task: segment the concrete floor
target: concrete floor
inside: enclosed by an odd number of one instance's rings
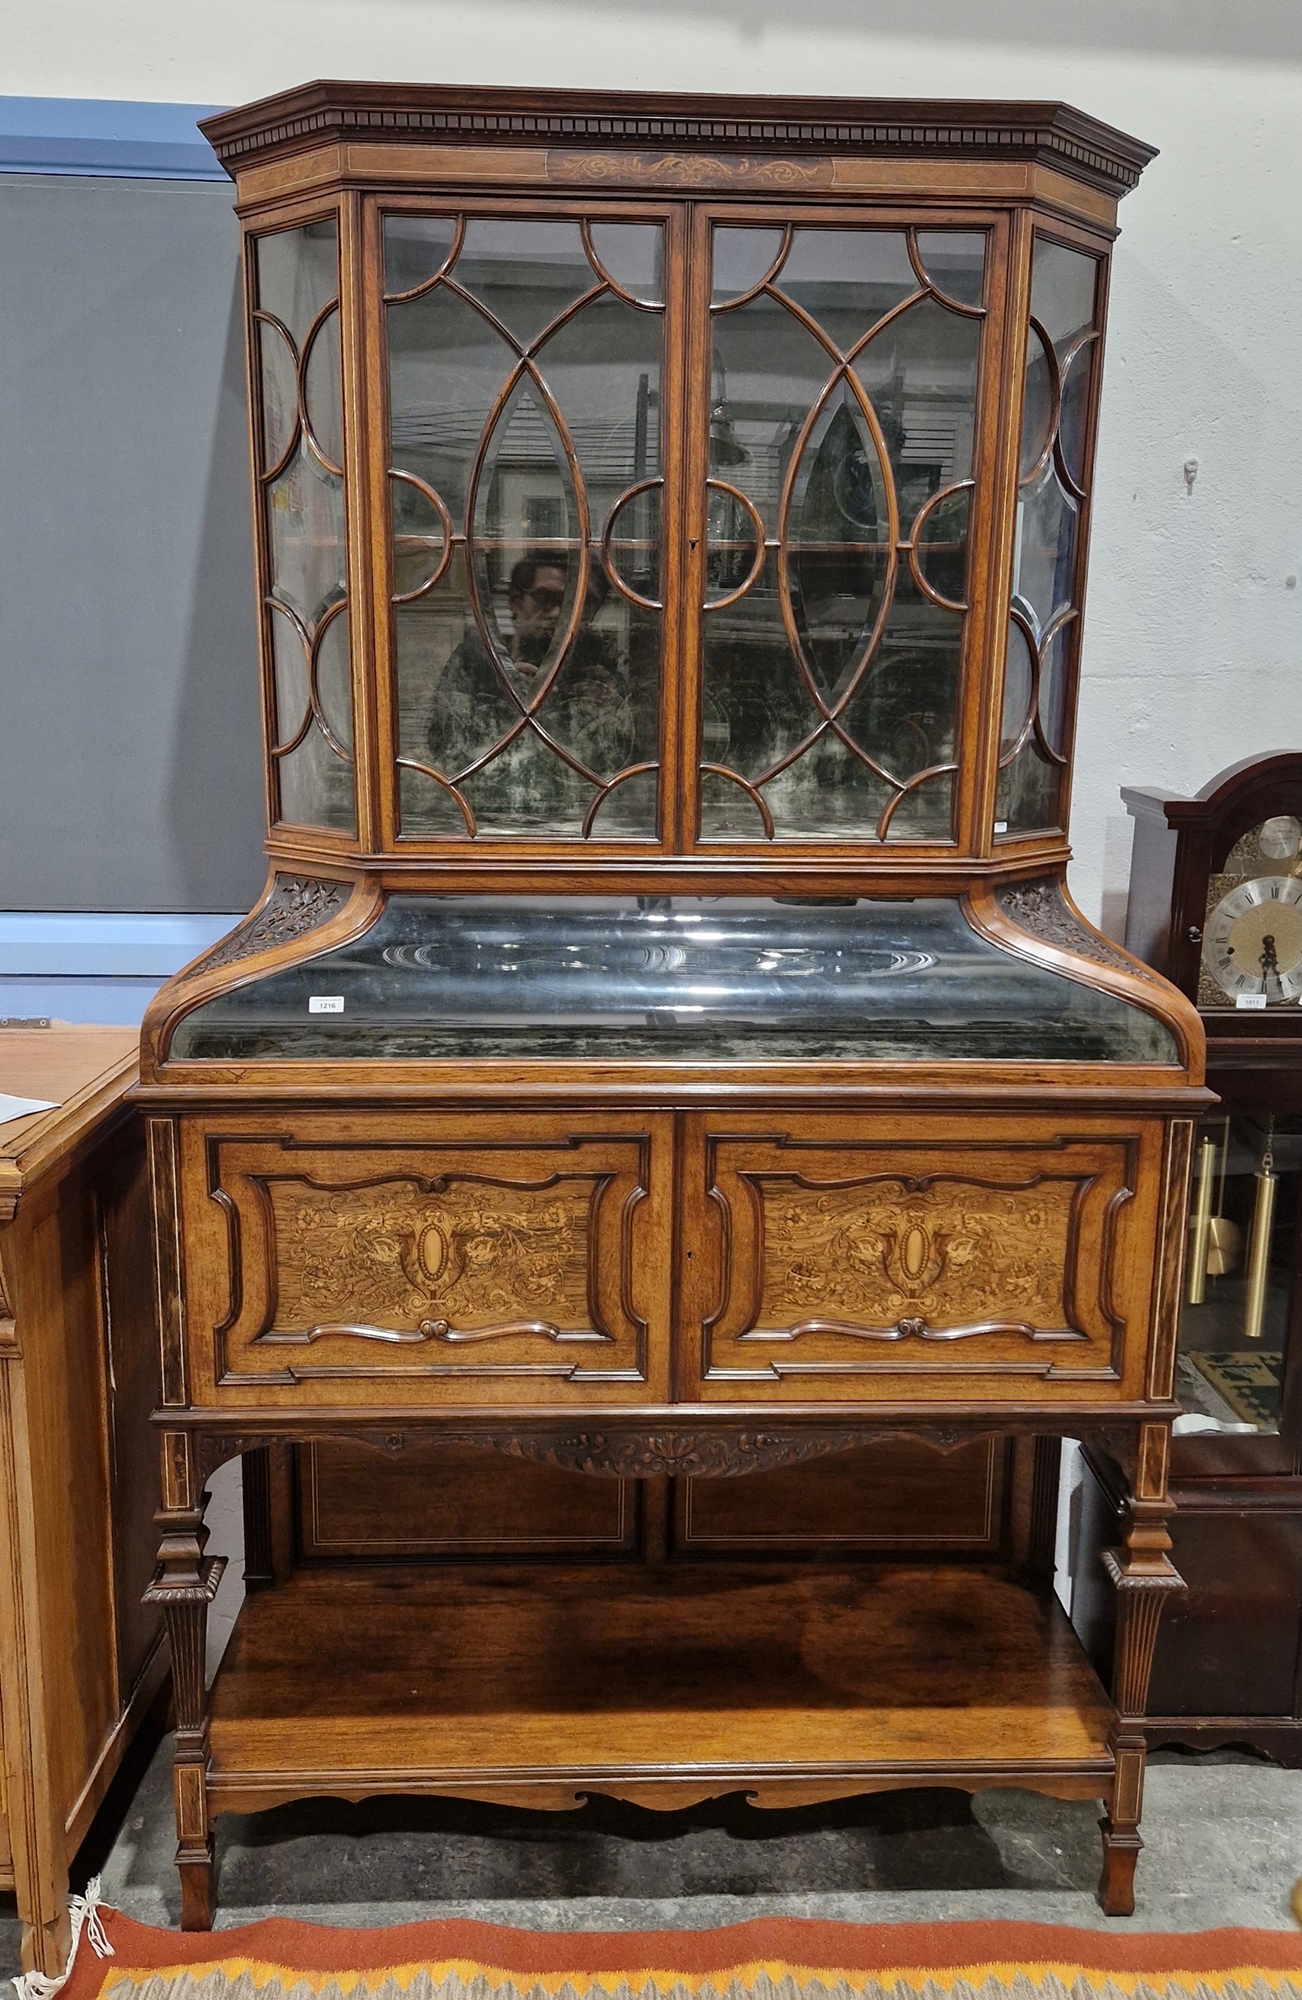
[[[1099,1868],[1098,1807],[1009,1791],[897,1793],[783,1814],[760,1814],[736,1800],[663,1816],[601,1800],[573,1815],[546,1815],[437,1801],[311,1802],[218,1823],[219,1929],[280,1913],[320,1923],[371,1926],[458,1914],[533,1929],[705,1928],[778,1913],[867,1923],[997,1917],[1112,1929],[1185,1930],[1231,1925],[1291,1929],[1288,1894],[1302,1867],[1302,1776],[1229,1751],[1202,1758],[1162,1751],[1150,1763],[1134,1919],[1106,1920],[1093,1899]],[[175,1927],[179,1914],[170,1787],[170,1738],[163,1739],[138,1781],[118,1789],[119,1826],[101,1824],[83,1865],[101,1866],[105,1900],[141,1921]],[[18,1929],[11,1902],[0,1905],[0,1974],[17,1969]]]

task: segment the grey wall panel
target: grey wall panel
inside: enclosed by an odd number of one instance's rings
[[[0,179],[0,909],[233,910],[248,908],[264,880],[264,818],[237,228],[230,185],[7,175]]]

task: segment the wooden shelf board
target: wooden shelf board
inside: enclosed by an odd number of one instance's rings
[[[581,1784],[631,1792],[695,1780],[701,1796],[764,1779],[779,1787],[818,1780],[851,1792],[860,1773],[911,1782],[1035,1783],[1064,1795],[1091,1795],[1113,1766],[1107,1742],[1113,1711],[1060,1606],[988,1567],[709,1565],[510,1569],[298,1571],[286,1585],[247,1598],[212,1694],[211,1787],[217,1806],[330,1791],[449,1790],[504,1796],[512,1786]]]

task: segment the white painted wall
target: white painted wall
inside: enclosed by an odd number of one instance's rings
[[[1139,781],[1193,789],[1234,758],[1302,744],[1302,103],[1302,0],[934,0],[889,8],[873,0],[355,0],[3,0],[0,20],[8,93],[237,103],[318,76],[540,85],[1063,98],[1159,146],[1162,153],[1124,204],[1114,279],[1087,623],[1074,824],[1074,887],[1086,910],[1120,931],[1131,841],[1117,786]],[[1181,469],[1190,457],[1200,463],[1191,495]]]

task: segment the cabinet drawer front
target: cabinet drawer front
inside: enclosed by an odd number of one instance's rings
[[[613,1135],[535,1121],[438,1120],[374,1115],[353,1130],[300,1117],[289,1132],[203,1131],[184,1145],[187,1283],[192,1401],[506,1404],[644,1398],[668,1368],[669,1149],[650,1128]]]
[[[984,1119],[962,1134],[959,1121],[895,1120],[878,1132],[868,1120],[838,1131],[831,1123],[747,1132],[702,1129],[689,1172],[698,1192],[688,1202],[699,1383],[705,1396],[892,1401],[970,1397],[980,1401],[1116,1401],[1143,1395],[1155,1222],[1152,1190],[1160,1177],[1160,1129],[1033,1131]]]

